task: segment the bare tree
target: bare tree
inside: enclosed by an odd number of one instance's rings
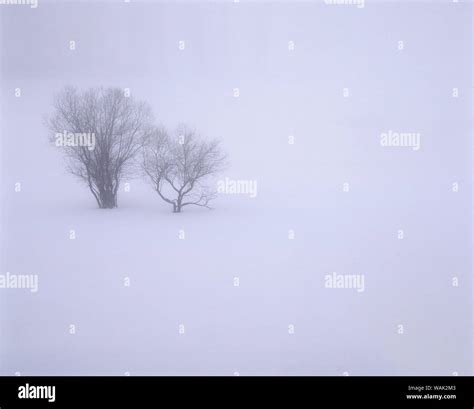
[[[216,191],[209,188],[206,184],[210,176],[214,175],[226,167],[226,154],[222,151],[219,140],[204,141],[195,132],[182,124],[171,137],[164,127],[156,128],[143,148],[142,169],[149,179],[154,189],[163,200],[172,205],[174,214],[181,212],[183,207],[192,205],[210,208],[209,203],[216,195]]]
[[[151,128],[151,111],[148,105],[142,102],[137,102],[131,97],[125,96],[123,90],[116,88],[94,88],[81,92],[71,87],[67,87],[55,97],[53,115],[46,120],[47,127],[56,134],[51,137],[62,150],[65,155],[68,170],[87,184],[97,203],[100,208],[112,208],[117,207],[117,193],[122,178],[131,170],[132,160],[139,151]],[[81,143],[85,141],[78,139],[82,135],[87,135],[94,145]],[[61,132],[64,137],[60,144],[57,143]]]

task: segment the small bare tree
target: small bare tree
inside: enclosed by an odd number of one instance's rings
[[[117,207],[117,193],[122,178],[131,170],[132,160],[139,151],[151,128],[151,110],[147,104],[134,101],[132,97],[125,96],[124,91],[117,88],[94,88],[81,92],[71,87],[67,87],[55,97],[53,115],[46,120],[47,127],[54,133],[50,140],[55,139],[57,145],[61,147],[66,159],[66,164],[69,171],[87,184],[97,203],[100,208],[112,208]],[[93,140],[93,144],[85,144],[83,140],[76,137],[87,134],[89,142]],[[62,134],[65,139],[58,145],[58,139]]]
[[[206,207],[210,209],[209,202],[216,197],[216,191],[207,187],[206,182],[210,176],[214,175],[226,167],[226,155],[222,150],[218,140],[204,141],[195,132],[182,124],[171,137],[164,127],[156,128],[143,147],[142,169],[147,176],[154,189],[163,200],[172,205],[174,214],[181,212],[183,207],[191,205]]]

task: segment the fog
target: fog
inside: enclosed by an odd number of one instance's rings
[[[472,4],[447,1],[365,1],[365,6],[328,5],[323,1],[59,1],[39,0],[37,9],[24,5],[0,5],[1,111],[1,182],[0,273],[38,275],[38,291],[1,289],[0,374],[57,375],[295,375],[472,375],[472,119]],[[129,89],[132,97],[150,103],[157,123],[172,129],[182,122],[195,127],[204,138],[220,138],[231,165],[216,178],[257,182],[257,195],[219,194],[211,210],[194,207],[176,215],[140,177],[126,179],[131,191],[120,188],[117,209],[99,209],[86,186],[66,172],[60,149],[51,144],[44,119],[53,112],[54,95],[69,84],[80,89],[102,86]],[[325,287],[325,277],[333,273],[364,276],[364,290]],[[419,146],[381,146],[382,133],[419,133]]]

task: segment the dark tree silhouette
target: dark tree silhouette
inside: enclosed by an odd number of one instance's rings
[[[160,198],[171,205],[175,214],[182,211],[183,207],[192,205],[210,208],[209,203],[216,195],[216,191],[206,185],[207,178],[226,168],[226,154],[222,151],[219,140],[206,141],[200,138],[195,131],[181,124],[172,137],[164,127],[156,128],[143,147],[142,168]]]
[[[133,159],[139,151],[151,129],[152,114],[149,106],[142,102],[137,102],[131,97],[126,97],[123,90],[116,88],[94,88],[81,92],[71,87],[67,87],[55,97],[53,115],[46,120],[48,128],[54,133],[93,134],[95,139],[95,144],[93,149],[89,146],[80,146],[72,144],[61,146],[66,159],[66,164],[69,171],[87,184],[97,203],[100,208],[112,208],[117,207],[117,194],[120,183],[123,177],[132,170]]]

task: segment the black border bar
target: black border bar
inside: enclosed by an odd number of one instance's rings
[[[366,409],[399,408],[425,408],[474,409],[474,377],[365,377],[349,376],[327,377],[254,377],[237,376],[221,377],[139,377],[131,376],[109,377],[41,377],[13,376],[0,378],[0,409],[27,408],[45,408],[94,409],[151,408],[186,409],[191,408],[222,409],[253,408],[257,409],[274,408],[362,408]],[[54,386],[54,402],[49,402],[45,395],[53,390],[39,387]]]

